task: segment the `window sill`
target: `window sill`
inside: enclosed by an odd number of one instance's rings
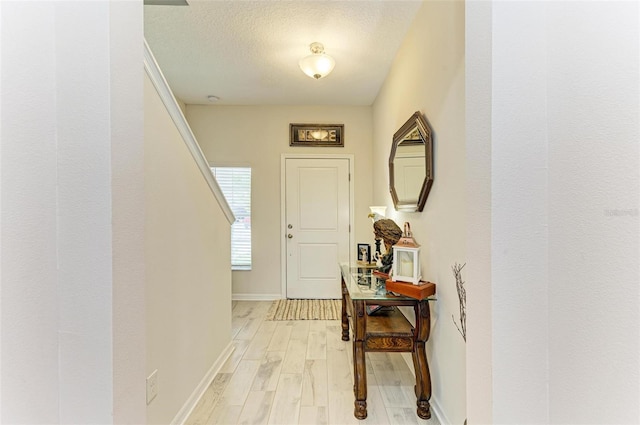
[[[251,271],[252,269],[252,267],[250,266],[232,266],[231,269],[233,271]]]

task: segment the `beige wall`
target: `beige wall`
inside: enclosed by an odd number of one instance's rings
[[[280,252],[283,235],[280,228],[281,217],[280,170],[282,153],[327,154],[355,154],[355,234],[354,243],[361,242],[373,243],[372,226],[367,216],[371,198],[371,152],[372,128],[370,107],[241,106],[213,106],[187,105],[187,119],[207,159],[214,165],[244,165],[252,167],[252,239],[253,267],[251,271],[233,271],[233,293],[236,298],[281,298],[281,261]],[[345,148],[323,148],[289,147],[289,123],[345,123]]]
[[[465,344],[452,320],[452,315],[458,320],[458,297],[452,269],[453,263],[466,263],[465,139],[464,76],[464,3],[453,1],[441,2],[424,2],[399,51],[389,74],[373,106],[374,151],[373,156],[373,168],[386,169],[393,134],[417,109],[425,114],[434,130],[434,183],[423,213],[400,213],[395,211],[387,189],[388,177],[385,172],[374,175],[373,203],[388,206],[387,215],[399,224],[409,220],[416,239],[422,246],[422,278],[437,283],[437,301],[432,303],[432,333],[428,348],[428,356],[432,374],[433,392],[432,403],[444,422],[460,424],[465,420],[466,397],[465,392]]]
[[[145,226],[147,349],[147,375],[158,369],[159,395],[147,408],[147,423],[170,423],[230,343],[231,319],[230,226],[150,81],[145,74],[144,101],[145,123],[145,192],[146,222]]]

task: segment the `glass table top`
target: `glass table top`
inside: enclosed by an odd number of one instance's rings
[[[345,263],[340,264],[341,273],[350,296],[352,300],[411,300],[415,301],[415,299],[403,295],[388,293],[386,289],[386,279],[374,275],[375,268],[367,267],[362,267]],[[435,300],[435,297],[430,297],[426,300],[430,301]]]

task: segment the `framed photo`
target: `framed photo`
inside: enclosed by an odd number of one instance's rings
[[[357,245],[357,256],[358,262],[368,264],[371,262],[371,247],[369,244],[359,243]]]
[[[344,124],[290,124],[290,146],[304,146],[337,147],[344,147]]]

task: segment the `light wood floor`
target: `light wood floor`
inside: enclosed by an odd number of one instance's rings
[[[186,425],[225,424],[328,424],[332,425],[363,424],[416,424],[439,425],[434,415],[429,421],[421,420],[416,414],[413,375],[400,353],[367,353],[368,418],[359,422],[353,415],[352,343],[341,341],[340,321],[264,321],[265,316],[272,302],[250,301],[234,301],[232,325],[234,352],[218,373],[188,420]]]

